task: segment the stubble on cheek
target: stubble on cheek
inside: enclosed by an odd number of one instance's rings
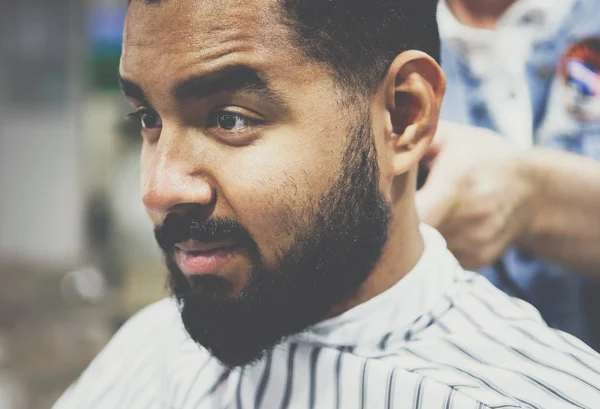
[[[271,271],[277,271],[283,256],[299,237],[305,235],[307,231],[313,229],[314,218],[320,199],[327,190],[327,186],[332,186],[331,178],[324,175],[318,180],[318,184],[310,180],[310,175],[302,170],[297,178],[286,172],[276,179],[263,180],[259,183],[260,187],[253,190],[246,201],[249,205],[245,208],[246,218],[248,222],[246,226],[251,233],[259,248],[263,264]]]

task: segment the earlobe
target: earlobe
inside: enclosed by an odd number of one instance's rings
[[[386,92],[386,108],[389,114],[390,123],[389,127],[390,131],[388,144],[392,148],[394,157],[393,161],[394,173],[398,175],[406,172],[416,166],[433,138],[437,127],[442,99],[445,91],[445,77],[439,65],[428,55],[418,51],[408,51],[397,56],[390,66],[385,80]]]

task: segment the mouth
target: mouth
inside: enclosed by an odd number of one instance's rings
[[[183,273],[187,276],[217,274],[221,268],[233,255],[238,245],[232,238],[215,242],[201,242],[194,240],[189,240],[175,245],[174,256],[175,261]]]

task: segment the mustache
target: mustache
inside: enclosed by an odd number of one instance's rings
[[[182,213],[171,213],[167,215],[162,224],[155,228],[155,237],[158,244],[163,251],[170,252],[174,248],[176,244],[190,240],[194,240],[207,243],[220,241],[233,238],[235,242],[241,245],[251,245],[254,241],[248,231],[236,220],[224,218],[207,218],[196,212]]]

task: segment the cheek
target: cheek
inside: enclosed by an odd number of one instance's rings
[[[309,220],[315,202],[330,189],[339,170],[338,162],[339,158],[334,159],[325,149],[308,144],[287,146],[283,143],[253,147],[242,153],[232,155],[228,162],[229,171],[227,181],[223,180],[222,186],[228,203],[235,215],[250,232],[256,241],[266,262],[275,262],[278,250],[288,248],[292,242],[298,225]]]

